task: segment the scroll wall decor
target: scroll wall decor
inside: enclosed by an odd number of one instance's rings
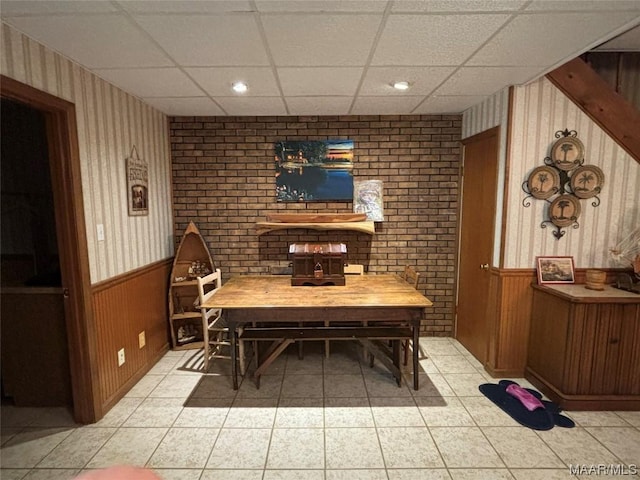
[[[148,166],[146,162],[140,158],[134,145],[130,154],[126,159],[126,170],[128,198],[128,210],[129,216],[143,216],[148,215],[148,200],[149,196],[148,189]]]
[[[581,205],[580,200],[592,199],[591,205],[597,208],[600,204],[600,195],[604,182],[604,175],[601,169],[596,166],[584,164],[585,153],[583,144],[577,137],[577,131],[567,129],[554,133],[557,140],[551,148],[551,155],[544,158],[544,165],[535,167],[521,187],[527,195],[522,201],[524,208],[531,205],[530,198],[548,201],[547,218],[541,224],[541,228],[547,228],[548,224],[554,227],[553,235],[558,240],[564,236],[566,227],[579,228],[578,219],[581,213]]]

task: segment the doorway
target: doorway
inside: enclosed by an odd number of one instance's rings
[[[49,234],[51,229],[55,230],[55,243],[47,236],[47,248],[40,248],[38,255],[42,254],[38,268],[48,264],[50,278],[57,275],[55,266],[59,266],[60,285],[56,300],[62,299],[61,314],[64,318],[62,330],[66,330],[61,341],[67,348],[67,366],[69,374],[71,403],[75,420],[80,423],[93,423],[101,417],[101,407],[98,401],[99,384],[92,372],[92,360],[95,356],[95,340],[89,332],[93,332],[89,266],[83,207],[75,107],[71,103],[4,76],[0,76],[0,98],[34,110],[34,115],[43,119],[51,189],[50,201],[53,205],[53,218],[48,218],[56,227],[39,226]],[[56,299],[49,305],[43,298],[29,302],[28,305],[44,308],[44,314],[39,317],[41,322],[47,321],[49,315],[54,315]],[[36,375],[48,376],[47,365],[49,358],[29,358],[40,369]],[[7,132],[7,136],[21,136],[22,131]],[[29,340],[31,331],[22,331],[21,335]],[[35,177],[34,172],[26,172],[27,177]],[[52,255],[53,245],[57,245],[57,252]],[[3,143],[8,140],[3,133]],[[41,277],[34,281],[44,281]],[[37,273],[30,277],[39,277]]]
[[[490,268],[492,260],[494,240],[495,213],[498,177],[499,126],[464,140],[462,192],[460,230],[459,266],[456,325],[456,337],[483,365],[488,361],[489,327],[487,307],[490,288]]]
[[[0,245],[1,289],[1,369],[2,401],[17,406],[43,407],[47,406],[72,407],[71,383],[61,277],[46,132],[46,120],[42,112],[21,103],[2,98],[1,103],[2,116],[1,171],[1,238]],[[42,365],[46,365],[47,374],[42,376]]]

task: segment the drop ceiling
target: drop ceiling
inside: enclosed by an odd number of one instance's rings
[[[508,86],[526,84],[562,64],[611,40],[616,49],[639,50],[640,1],[604,0],[588,1],[554,0],[367,0],[291,1],[287,0],[173,1],[2,1],[0,8],[2,21],[169,115],[323,115],[434,114],[459,113]],[[250,89],[244,94],[236,94],[230,87],[237,81],[245,81]],[[408,81],[411,88],[402,92],[392,88],[393,81]]]

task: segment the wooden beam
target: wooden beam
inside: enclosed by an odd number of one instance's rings
[[[593,69],[580,58],[577,58],[547,74],[547,78],[609,135],[640,164],[640,112],[622,97],[616,93]]]

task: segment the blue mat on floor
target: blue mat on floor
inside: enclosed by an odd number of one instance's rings
[[[521,401],[517,398],[508,393],[506,389],[510,385],[519,385],[511,380],[502,380],[497,384],[491,384],[489,383],[480,385],[479,389],[483,394],[515,420],[522,425],[537,430],[549,430],[556,426],[568,428],[574,427],[575,423],[569,418],[561,414],[560,409],[555,403],[542,399],[542,394],[535,390],[526,388],[525,390],[541,401],[542,406],[531,411],[525,407]]]

